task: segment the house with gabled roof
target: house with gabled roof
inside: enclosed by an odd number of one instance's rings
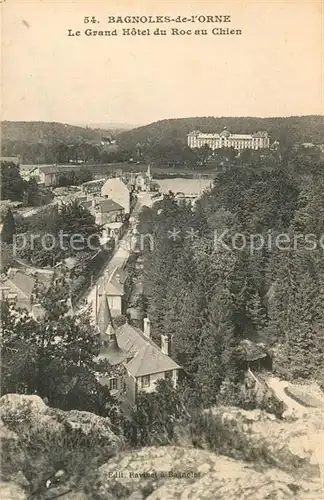
[[[102,227],[103,235],[102,239],[105,243],[107,239],[112,238],[117,242],[122,233],[122,229],[125,218],[125,208],[112,199],[104,197],[94,197],[82,202],[82,205],[90,211],[94,215],[96,223]]]
[[[156,388],[156,381],[164,379],[169,379],[174,387],[176,387],[181,368],[170,356],[170,339],[165,335],[161,335],[161,348],[152,339],[150,333],[150,322],[148,318],[144,319],[144,331],[127,323],[115,328],[108,301],[108,297],[105,293],[101,298],[96,318],[96,324],[98,329],[100,341],[100,351],[95,361],[99,362],[105,360],[115,369],[119,367],[119,376],[107,377],[103,374],[99,374],[99,381],[108,386],[117,395],[132,407],[136,405],[137,397],[140,392],[153,392]]]
[[[35,298],[36,280],[33,276],[28,275],[15,268],[10,268],[7,273],[6,279],[2,282],[1,286],[2,292],[2,297],[6,300],[11,304],[15,305],[18,309],[26,309],[31,312],[33,302],[35,302]]]
[[[128,296],[127,283],[127,273],[120,267],[116,266],[112,271],[105,279],[102,287],[99,291],[99,295],[106,294],[108,302],[112,317],[116,317],[121,315],[125,313],[127,294]]]
[[[44,316],[45,312],[41,305],[39,303],[37,295],[37,290],[40,284],[39,281],[38,276],[29,274],[20,269],[14,268],[9,268],[5,279],[0,284],[1,300],[5,300],[10,304],[21,310],[27,310],[36,320],[40,319]]]
[[[130,214],[130,205],[131,199],[130,192],[128,188],[121,178],[111,178],[106,181],[102,187],[101,192],[101,196],[111,199],[117,203],[124,208],[125,214]]]

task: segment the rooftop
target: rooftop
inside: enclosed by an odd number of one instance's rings
[[[176,369],[180,369],[180,366],[169,357],[161,351],[161,349],[138,328],[137,328],[127,323],[118,328],[116,333],[119,346],[132,358],[127,364],[126,367],[131,375],[135,377],[148,375],[155,373],[159,373]]]
[[[126,280],[127,276],[123,269],[119,268],[120,267],[115,267],[115,268],[108,278],[104,285],[105,293],[108,295],[123,295],[124,293],[124,284]]]
[[[84,207],[89,209],[94,206],[94,207],[98,209],[103,213],[106,213],[123,210],[125,209],[120,205],[111,199],[109,198],[101,197],[103,198],[95,198],[91,200],[80,201]]]
[[[265,358],[268,354],[265,349],[264,345],[262,343],[258,343],[251,341],[247,339],[245,339],[240,342],[239,347],[242,351],[244,357],[246,361],[255,361],[259,359]]]
[[[99,311],[97,317],[97,324],[99,331],[101,343],[100,353],[97,359],[98,361],[106,359],[112,364],[123,364],[133,377],[137,377],[179,369],[181,367],[168,356],[148,337],[144,335],[143,331],[127,323],[116,329],[113,326],[113,322],[106,293],[101,299]]]
[[[105,212],[105,213],[119,210],[123,210],[123,208],[122,206],[111,199],[106,198],[102,198],[97,201],[96,202],[96,207],[99,207],[101,211],[101,212]]]
[[[10,291],[10,293],[14,293],[18,295],[18,299],[27,300],[31,300],[32,294],[34,290],[36,283],[36,279],[14,268],[10,268],[7,273],[7,277],[1,284],[1,288],[8,288]]]
[[[115,178],[113,178],[107,179],[102,188],[105,192],[106,187],[107,188],[115,190],[122,190],[125,192],[129,192],[129,190],[127,186],[123,181],[121,178],[117,177]]]

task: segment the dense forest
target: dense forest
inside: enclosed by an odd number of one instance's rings
[[[171,193],[151,209],[147,208],[141,214],[140,235],[152,235],[144,238],[144,289],[147,312],[152,321],[153,335],[157,341],[162,333],[172,338],[172,354],[183,368],[197,402],[206,406],[219,403],[225,393],[227,401],[238,402],[238,382],[242,378],[243,360],[240,346],[243,339],[264,343],[273,358],[273,371],[287,379],[313,378],[324,385],[324,322],[323,301],[324,279],[323,239],[324,189],[323,164],[300,158],[293,163],[247,165],[243,168],[233,165],[218,174],[213,186],[202,198],[193,210],[186,204],[178,205]]]
[[[128,131],[123,132],[118,135],[118,142],[121,148],[126,149],[130,149],[135,147],[137,143],[145,143],[148,141],[154,143],[173,141],[186,142],[186,134],[191,131],[199,129],[203,132],[219,132],[226,126],[233,133],[252,133],[260,130],[264,130],[268,132],[272,140],[283,140],[289,133],[289,138],[292,143],[314,142],[315,144],[319,144],[323,143],[324,133],[324,118],[321,116],[313,116],[264,118],[250,117],[198,117],[171,119],[166,119]]]

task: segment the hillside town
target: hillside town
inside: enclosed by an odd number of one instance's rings
[[[8,170],[8,174],[14,171],[21,182],[32,186],[37,194],[38,207],[26,206],[26,197],[1,201],[2,222],[1,227],[2,243],[9,252],[3,254],[1,282],[1,300],[22,314],[28,313],[36,321],[42,321],[48,313],[43,305],[44,299],[52,288],[64,283],[68,307],[67,314],[77,317],[89,310],[94,332],[100,346],[98,355],[94,359],[108,362],[110,369],[97,375],[98,382],[107,386],[126,412],[136,409],[136,399],[139,392],[150,392],[155,389],[157,380],[170,380],[175,389],[182,367],[176,360],[181,360],[181,353],[172,358],[173,334],[163,331],[159,336],[157,326],[152,338],[150,322],[156,326],[158,319],[148,313],[152,308],[151,304],[142,304],[145,297],[145,250],[141,246],[142,241],[139,234],[144,213],[171,201],[182,210],[186,207],[193,215],[200,209],[194,208],[212,187],[212,177],[192,176],[182,180],[173,176],[168,179],[154,179],[154,165],[148,164],[145,171],[140,164],[128,172],[118,166],[112,171],[104,167],[80,165],[24,165],[19,157],[2,157],[1,162]],[[225,128],[221,134],[203,134],[198,131],[188,133],[188,148],[198,151],[205,148],[205,164],[216,169],[214,175],[224,175],[237,163],[256,161],[282,163],[282,150],[278,141],[271,141],[267,132],[258,132],[252,135],[232,134]],[[46,221],[60,218],[64,227],[69,227],[69,217],[80,217],[75,222],[90,224],[97,230],[97,246],[91,250],[58,252],[52,247],[47,248],[42,230],[42,243],[45,249],[30,246],[33,228],[48,225]],[[276,393],[276,385],[259,379],[251,370],[254,361],[272,357],[264,342],[257,343],[246,340],[248,372],[261,386],[270,388],[278,404],[287,399]],[[318,147],[308,143],[292,147],[291,154],[309,157],[309,151],[322,150]],[[255,158],[244,156],[249,149],[255,150]],[[93,168],[91,180],[84,180]],[[106,144],[104,136],[101,143]]]
[[[318,0],[261,2],[163,2],[148,0],[135,7],[131,2],[4,0],[0,2],[2,34],[0,177],[0,500],[324,500],[324,232],[323,9]]]
[[[268,421],[291,433],[286,426],[306,420],[312,432],[321,432],[318,419],[323,410],[323,356],[321,248],[323,189],[323,146],[306,141],[294,142],[287,136],[280,141],[265,131],[233,134],[226,126],[221,133],[186,132],[181,147],[174,141],[165,154],[161,145],[137,143],[125,151],[116,139],[111,163],[73,162],[38,165],[13,156],[1,157],[1,225],[2,391],[6,425],[11,426],[11,411],[19,418],[20,411],[11,410],[12,397],[31,398],[31,412],[63,411],[64,419],[74,412],[109,423],[108,442],[112,439],[124,441],[130,449],[159,445],[173,446],[184,440],[196,449],[207,439],[215,446],[214,432],[226,435],[229,425],[224,416],[230,412],[238,426],[256,432],[244,419],[256,418],[265,429]],[[31,480],[35,498],[55,498],[56,494],[66,496],[76,470],[70,459],[64,465],[55,459],[54,469],[46,465],[40,485]],[[254,444],[244,442],[246,432],[237,427],[238,442],[224,445],[250,459]],[[91,448],[103,464],[109,453],[102,437]],[[323,463],[315,441],[311,445],[312,461]],[[309,253],[309,231],[318,236],[318,245]],[[286,234],[289,252],[282,251],[281,234]],[[299,234],[299,246],[289,246],[295,232]],[[53,422],[62,417],[51,412]],[[99,147],[106,148],[105,135]],[[66,444],[60,446],[66,457]],[[319,278],[314,280],[312,268]]]

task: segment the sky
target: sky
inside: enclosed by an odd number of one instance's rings
[[[166,118],[197,116],[278,116],[323,114],[324,106],[323,90],[324,32],[323,0],[248,1],[232,0],[225,2],[210,0],[183,1],[171,0],[139,0],[135,2],[126,0],[46,0],[8,0],[2,3],[2,119],[56,121],[67,123],[116,123],[143,124]],[[109,16],[128,16],[192,16],[231,15],[231,23],[198,23],[146,24],[108,23]],[[208,35],[170,35],[171,28],[182,29],[208,29]],[[85,36],[84,31],[87,27],[93,30],[118,30],[118,36]],[[217,36],[210,33],[213,28],[241,29],[243,34]],[[150,35],[122,36],[122,29],[150,29]],[[168,30],[167,36],[156,36],[152,33],[157,27]],[[95,16],[98,23],[84,23],[85,16]],[[67,36],[69,30],[82,32],[80,36]]]

